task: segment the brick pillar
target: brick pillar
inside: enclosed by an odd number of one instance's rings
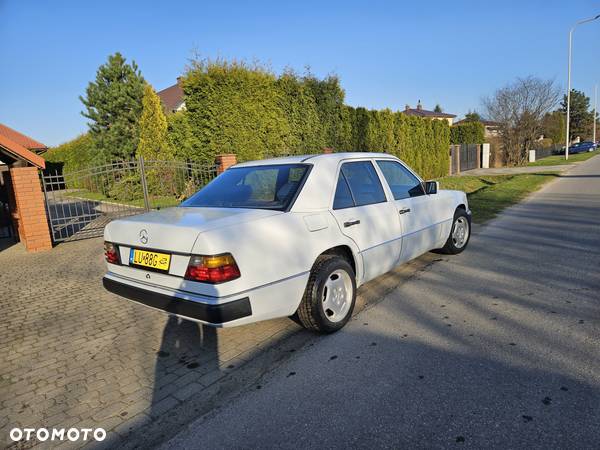
[[[51,249],[52,245],[45,207],[43,195],[38,174],[38,169],[34,167],[10,168],[13,192],[18,220],[18,231],[20,239],[24,244],[28,251],[39,251]]]
[[[237,159],[235,154],[222,154],[216,156],[215,161],[216,166],[217,164],[217,175],[222,173],[230,167],[237,164]]]
[[[333,148],[329,147],[324,147],[322,150],[323,153],[326,154],[332,154],[333,152]]]

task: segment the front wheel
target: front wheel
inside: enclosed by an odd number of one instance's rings
[[[461,208],[456,210],[453,221],[453,223],[450,234],[444,246],[439,250],[443,253],[450,254],[459,254],[465,249],[469,241],[471,232],[471,222],[470,217],[464,209]]]
[[[297,316],[300,322],[305,328],[324,333],[332,333],[342,328],[350,318],[355,305],[356,293],[356,283],[354,271],[348,262],[339,256],[329,255],[324,255],[319,257],[313,266],[305,292],[297,312]]]

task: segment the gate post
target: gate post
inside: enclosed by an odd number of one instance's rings
[[[19,236],[28,251],[40,251],[52,249],[52,242],[46,213],[44,196],[41,189],[38,171],[37,167],[14,167],[10,169],[11,183],[15,202]]]
[[[235,154],[222,154],[215,157],[215,163],[217,167],[216,171],[218,176],[219,175],[229,168],[237,163],[237,158]]]
[[[143,193],[144,200],[144,204],[146,211],[150,211],[149,197],[148,192],[146,176],[145,170],[144,159],[140,154],[138,161],[139,168]]]

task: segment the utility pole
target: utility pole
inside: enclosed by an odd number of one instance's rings
[[[570,29],[569,34],[568,61],[568,74],[567,97],[566,127],[566,136],[565,155],[565,159],[568,159],[569,153],[570,135],[570,105],[571,83],[571,71],[572,49],[572,36],[575,29],[578,25],[596,20],[600,18],[600,13],[594,17],[582,20],[578,22]]]

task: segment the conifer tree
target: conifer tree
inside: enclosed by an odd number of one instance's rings
[[[139,124],[139,141],[137,149],[137,156],[142,156],[146,159],[159,160],[167,160],[172,159],[173,155],[167,135],[167,121],[163,111],[160,99],[151,86],[147,84],[144,88],[144,94],[142,102],[143,108]]]
[[[145,82],[135,62],[127,63],[125,58],[119,52],[109,56],[108,61],[98,68],[95,81],[89,83],[85,97],[79,96],[86,110],[82,111],[82,115],[90,120],[89,125],[90,133],[96,149],[95,159],[99,162],[104,162],[119,159],[129,159],[135,154],[139,139],[138,124],[142,109],[142,99]]]

